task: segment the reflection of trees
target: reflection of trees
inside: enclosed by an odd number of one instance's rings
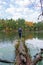
[[[43,39],[43,32],[35,32],[34,34],[34,38]]]
[[[27,32],[29,33],[25,33],[25,39],[30,39],[34,38],[43,39],[43,33],[35,32]]]
[[[10,41],[8,40],[12,41],[13,41],[13,40],[18,38],[18,33],[14,32],[10,32],[4,33],[5,32],[0,32],[0,41]],[[35,32],[25,32],[25,35],[23,32],[22,36],[23,35],[22,37],[26,39],[30,39],[34,38],[43,39],[43,33]]]
[[[38,33],[38,37],[39,39],[43,39],[43,31],[42,33]]]
[[[25,32],[25,39],[32,39],[34,36],[35,35],[31,32],[27,32],[26,34]]]
[[[12,41],[17,38],[18,38],[18,34],[13,32],[6,33],[2,32],[0,32],[0,41]]]

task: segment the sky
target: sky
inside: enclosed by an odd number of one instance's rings
[[[22,18],[26,20],[27,21],[32,21],[36,22],[39,15],[41,13],[40,0],[0,0],[0,19],[3,19],[1,18],[6,19],[11,19],[11,18],[15,20],[19,18]]]

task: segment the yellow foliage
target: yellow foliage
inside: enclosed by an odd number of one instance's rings
[[[33,22],[30,22],[26,21],[25,24],[29,26],[33,26]]]

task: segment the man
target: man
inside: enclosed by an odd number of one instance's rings
[[[22,36],[22,28],[19,28],[18,30],[19,38],[23,37]]]

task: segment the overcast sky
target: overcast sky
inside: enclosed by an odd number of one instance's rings
[[[0,0],[0,16],[1,20],[2,18],[6,19],[6,18],[10,19],[11,18],[15,19],[22,18],[29,21],[37,21],[38,15],[41,13],[40,0]],[[31,3],[31,1],[32,1],[32,2]]]

